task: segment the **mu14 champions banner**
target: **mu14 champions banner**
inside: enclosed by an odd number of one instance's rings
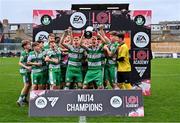
[[[87,116],[108,115],[117,115],[133,117],[143,117],[144,115],[144,110],[142,96],[142,91],[140,90],[68,90],[48,91],[42,90],[44,91],[31,91],[30,96],[30,105],[29,116]]]
[[[151,71],[151,63],[150,61],[152,56],[151,53],[151,31],[150,27],[151,21],[151,11],[147,10],[138,10],[128,11],[128,13],[123,13],[119,10],[113,10],[95,11],[91,10],[91,11],[59,10],[33,10],[33,37],[34,41],[41,39],[46,42],[48,38],[48,33],[54,33],[58,38],[60,34],[61,35],[64,30],[71,26],[74,32],[80,32],[88,26],[93,26],[94,30],[98,30],[100,25],[104,25],[104,29],[108,37],[108,31],[116,30],[117,31],[125,31],[125,41],[130,49],[130,53],[131,59],[130,57],[132,67],[131,82],[137,84],[143,91],[143,95],[150,95],[150,87],[151,79],[150,75]]]

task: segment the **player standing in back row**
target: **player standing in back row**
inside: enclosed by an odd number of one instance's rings
[[[68,34],[71,38],[71,43],[68,45],[64,42],[61,40],[61,44],[66,48],[68,49],[68,64],[66,74],[66,85],[65,89],[69,89],[70,88],[70,84],[74,82],[78,84],[77,85],[78,89],[82,89],[83,76],[82,73],[82,61],[84,50],[84,49],[80,47],[80,43],[84,34],[83,33],[80,39],[78,36],[74,37],[72,35],[72,28],[69,28],[67,32],[66,30],[65,33],[70,33]]]

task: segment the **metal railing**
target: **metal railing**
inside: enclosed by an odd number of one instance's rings
[[[21,48],[22,50],[21,46],[21,43],[0,43],[0,57],[19,57],[20,56]]]
[[[22,48],[21,47],[21,43],[0,43],[0,53],[4,52],[3,53],[11,52],[15,53],[20,52]]]

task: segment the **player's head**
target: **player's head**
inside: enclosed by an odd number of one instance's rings
[[[96,36],[92,36],[91,40],[91,44],[94,48],[95,47],[98,45],[97,41],[97,37]]]
[[[110,34],[110,39],[112,43],[117,42],[123,42],[124,40],[124,34],[116,31],[111,31]]]
[[[23,40],[22,43],[22,45],[21,45],[23,49],[25,49],[30,50],[31,48],[31,41],[29,40]]]
[[[55,49],[56,48],[56,44],[55,41],[51,41],[50,40],[49,45],[51,49]]]
[[[49,33],[48,39],[49,43],[51,41],[55,41],[55,35],[53,33]]]
[[[41,49],[38,42],[33,42],[32,45],[33,50],[37,52],[40,52]]]
[[[80,37],[76,36],[73,37],[73,43],[72,41],[73,45],[73,46],[78,47],[80,46]]]
[[[42,49],[44,45],[44,41],[40,40],[36,41],[39,43],[39,47]]]

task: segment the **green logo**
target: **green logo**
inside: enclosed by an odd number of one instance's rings
[[[142,26],[144,25],[146,21],[144,16],[140,15],[139,15],[137,16],[136,16],[134,20],[137,25]]]
[[[44,25],[49,25],[50,24],[52,20],[50,16],[48,15],[43,15],[41,18],[41,23]]]

